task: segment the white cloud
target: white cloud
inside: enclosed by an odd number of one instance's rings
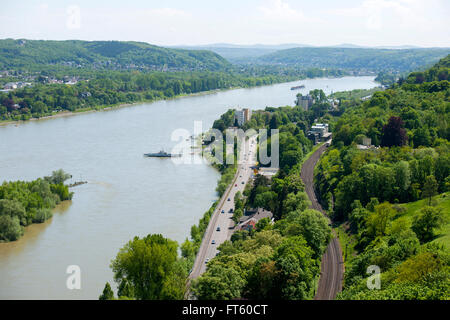
[[[263,15],[265,19],[278,20],[304,20],[305,16],[302,11],[293,9],[289,4],[284,2],[281,0],[272,0],[264,6],[260,6],[258,9]]]
[[[398,26],[405,28],[410,27],[414,27],[422,24],[426,24],[431,22],[424,13],[430,9],[434,5],[439,6],[440,1],[435,1],[431,0],[426,2],[418,0],[364,0],[359,6],[348,8],[336,9],[331,12],[335,14],[346,17],[361,18],[365,20],[365,26],[371,30],[379,30],[387,26],[391,27],[393,21]]]

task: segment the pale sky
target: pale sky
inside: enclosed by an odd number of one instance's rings
[[[141,41],[159,45],[198,45],[216,43],[252,44],[260,43],[265,44],[297,43],[321,46],[348,43],[369,46],[414,45],[428,47],[435,46],[450,47],[450,0],[269,0],[167,0],[163,1],[143,0],[40,0],[12,1],[2,0],[0,6],[0,38],[16,38],[62,40],[69,39],[92,40],[126,40]]]

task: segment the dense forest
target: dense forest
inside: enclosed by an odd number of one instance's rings
[[[314,67],[374,71],[374,72],[387,71],[402,72],[416,70],[436,62],[441,58],[450,53],[450,49],[446,48],[414,49],[401,49],[396,50],[390,49],[342,48],[313,48],[305,47],[303,48],[293,48],[279,51],[256,58],[252,63],[267,64],[272,64],[293,65],[304,68],[309,68]]]
[[[52,209],[62,201],[72,199],[72,194],[67,186],[63,182],[71,177],[61,169],[53,172],[51,176],[42,178],[29,182],[22,181],[4,182],[0,187],[0,242],[5,242],[17,240],[23,235],[24,227],[34,223],[41,223],[52,217]]]
[[[265,70],[251,68],[239,73],[211,72],[207,71],[183,72],[154,72],[122,71],[84,72],[92,78],[71,85],[65,84],[51,84],[45,83],[45,78],[40,75],[41,82],[31,86],[7,92],[0,92],[0,120],[25,120],[52,115],[58,112],[84,110],[95,108],[102,108],[114,105],[171,98],[181,95],[235,87],[250,87],[270,84],[309,77],[332,76],[340,76],[346,73],[335,70],[318,70],[318,69],[291,71],[276,70],[272,72]]]
[[[181,71],[198,70],[206,70],[215,71],[230,68],[230,63],[219,55],[210,51],[202,50],[194,50],[172,49],[160,47],[141,42],[107,41],[83,41],[77,40],[57,41],[0,39],[0,69],[24,70],[35,71],[49,65],[74,67],[79,68],[119,70],[130,69],[153,70],[161,70],[165,69]]]
[[[449,248],[450,198],[450,133],[449,129],[450,115],[450,84],[448,80],[450,56],[448,56],[427,71],[411,73],[405,80],[401,79],[387,90],[374,93],[371,99],[346,108],[345,112],[332,123],[334,133],[332,146],[320,160],[315,173],[316,185],[323,204],[339,226],[346,249],[346,270],[344,291],[340,294],[339,299],[449,299],[449,267],[450,261]],[[381,290],[368,290],[366,284],[366,270],[369,265],[378,265],[381,270]],[[370,144],[360,145],[369,138]]]

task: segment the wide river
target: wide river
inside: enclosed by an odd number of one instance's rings
[[[143,152],[156,152],[163,148],[169,151],[177,143],[171,140],[171,134],[176,129],[183,128],[193,133],[194,121],[202,121],[204,130],[211,127],[214,120],[227,110],[234,107],[260,109],[270,106],[293,105],[297,92],[305,94],[314,88],[322,89],[327,93],[354,89],[375,87],[374,77],[346,77],[337,79],[313,79],[247,89],[237,89],[144,104],[98,112],[80,114],[72,116],[0,126],[0,182],[14,180],[30,180],[50,174],[54,170],[61,168],[73,175],[72,182],[86,179],[89,183],[73,188],[74,196],[72,202],[66,202],[56,208],[53,218],[44,223],[27,227],[21,240],[9,243],[0,243],[0,299],[97,299],[107,281],[113,286],[113,275],[109,265],[121,247],[135,236],[144,236],[151,233],[160,233],[181,243],[189,235],[191,225],[195,224],[217,197],[215,189],[219,174],[207,164],[176,165],[170,159],[144,158]],[[69,265],[78,265],[81,270],[81,289],[69,290],[66,286],[67,275],[66,270]],[[305,83],[305,89],[290,91],[291,86]]]

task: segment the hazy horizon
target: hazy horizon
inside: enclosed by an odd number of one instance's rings
[[[173,48],[194,47],[238,48],[242,48],[246,47],[251,48],[260,48],[265,47],[269,48],[274,47],[286,47],[286,49],[291,48],[299,47],[322,48],[339,48],[384,49],[419,49],[442,48],[450,48],[450,46],[428,46],[430,47],[404,44],[394,45],[386,45],[368,46],[358,45],[351,43],[345,43],[326,45],[314,45],[298,43],[252,43],[248,44],[236,43],[216,43],[194,44],[184,43],[168,45],[161,45],[145,41],[129,40],[105,39],[95,39],[91,40],[83,39],[43,39],[19,38],[8,37],[10,38],[1,38],[0,40],[6,40],[10,39],[17,40],[52,41],[87,41],[91,42],[100,41],[122,41],[139,42],[157,46]]]

